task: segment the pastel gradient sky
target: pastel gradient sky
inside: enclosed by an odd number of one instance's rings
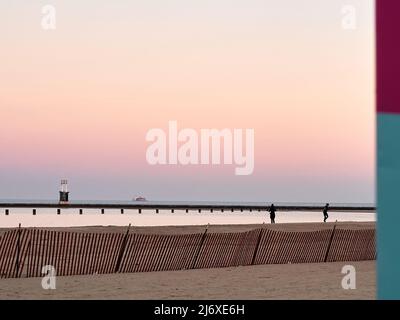
[[[343,1],[335,0],[218,0],[76,1],[30,1],[14,0],[0,2],[0,198],[52,199],[57,197],[59,179],[69,178],[72,199],[129,199],[134,195],[143,195],[152,200],[184,200],[344,202],[374,202],[375,126],[374,101],[374,16],[372,0],[345,1],[357,8],[357,29],[344,31],[341,26]],[[234,166],[150,166],[146,161],[146,132],[153,127],[166,129],[169,120],[177,120],[179,128],[251,128],[255,130],[255,168],[252,176],[234,176]],[[57,10],[57,28],[51,32],[41,29],[41,7],[51,3]]]

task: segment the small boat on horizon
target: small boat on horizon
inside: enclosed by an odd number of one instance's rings
[[[134,201],[146,201],[148,200],[144,197],[140,196],[136,197],[135,196]]]

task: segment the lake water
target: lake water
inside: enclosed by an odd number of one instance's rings
[[[23,227],[59,227],[78,226],[101,225],[105,226],[109,225],[124,226],[130,224],[137,226],[187,225],[224,224],[261,224],[264,222],[269,223],[269,215],[265,212],[251,212],[247,211],[239,212],[211,212],[203,210],[200,214],[196,211],[190,211],[187,213],[183,210],[177,210],[173,213],[169,210],[160,210],[158,214],[153,210],[143,210],[140,215],[137,210],[125,210],[123,215],[118,209],[106,209],[104,214],[101,214],[100,209],[84,209],[83,214],[79,215],[79,209],[62,209],[60,215],[57,215],[57,209],[37,209],[37,215],[32,215],[32,209],[26,208],[22,209],[18,208],[11,208],[7,217],[3,208],[0,212],[0,227],[17,227],[20,222]],[[323,221],[323,217],[322,212],[309,212],[303,211],[289,212],[278,212],[276,216],[276,223],[320,222]],[[333,211],[329,213],[328,222],[341,221],[375,221],[375,212],[339,212]]]

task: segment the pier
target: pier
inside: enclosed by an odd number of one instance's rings
[[[4,208],[6,214],[10,214],[10,209],[21,208],[32,208],[36,214],[36,210],[42,208],[48,209],[53,208],[58,210],[63,209],[80,209],[79,213],[82,214],[84,209],[98,209],[103,214],[105,209],[116,209],[124,213],[124,210],[138,210],[140,214],[145,210],[155,211],[157,213],[161,210],[168,210],[173,213],[177,210],[182,210],[187,213],[190,211],[201,213],[203,211],[212,212],[242,212],[246,211],[255,212],[267,211],[272,203],[238,203],[208,202],[172,202],[148,201],[144,202],[128,201],[120,201],[122,202],[113,201],[109,202],[105,201],[73,201],[66,203],[54,201],[0,201],[0,208]],[[317,212],[322,211],[325,204],[281,204],[277,202],[275,205],[276,211],[302,211]],[[335,205],[334,203],[329,206],[329,211],[354,212],[374,212],[377,208],[373,205],[347,204],[349,205],[339,204]]]

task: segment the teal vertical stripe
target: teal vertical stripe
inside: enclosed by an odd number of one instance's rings
[[[400,114],[383,114],[378,114],[377,165],[377,204],[378,208],[377,213],[378,232],[377,253],[378,257],[377,272],[378,289],[377,294],[378,299],[400,299]]]

